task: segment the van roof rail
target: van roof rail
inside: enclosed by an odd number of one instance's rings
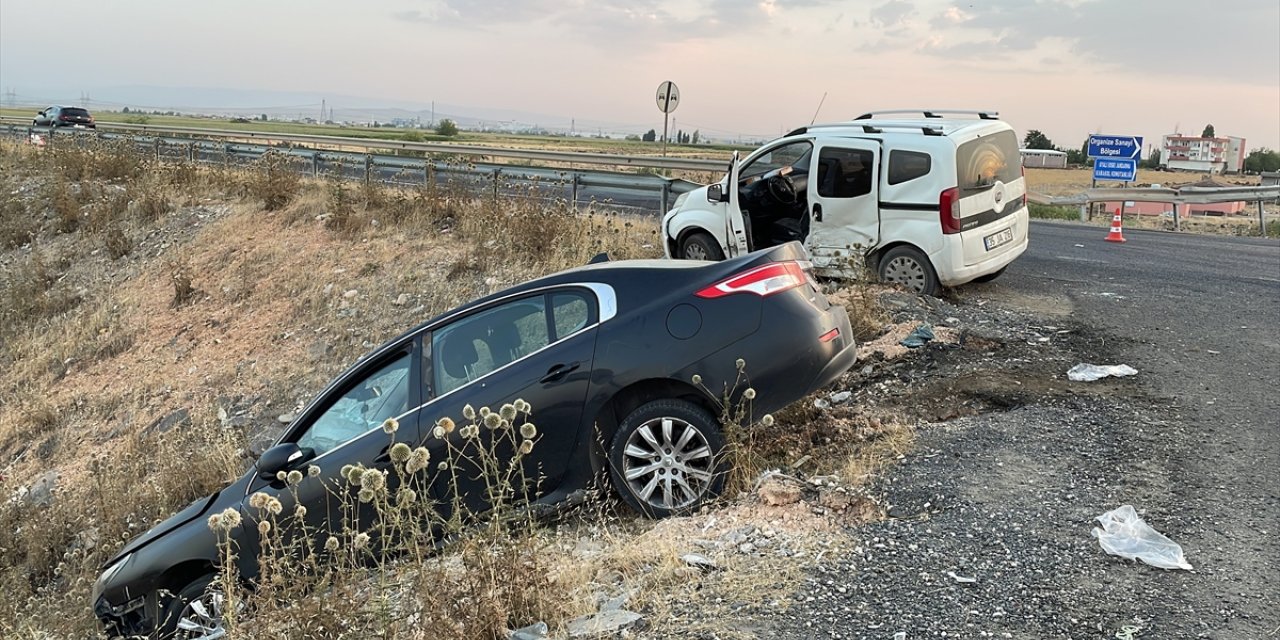
[[[969,110],[947,109],[898,109],[896,110],[884,110],[868,112],[858,116],[853,120],[864,120],[883,115],[922,115],[926,118],[944,118],[943,114],[976,116],[980,119],[987,120],[997,120],[1000,112],[993,110]]]

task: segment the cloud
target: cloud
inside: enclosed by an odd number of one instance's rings
[[[1274,85],[1280,75],[1280,52],[1277,48],[1277,26],[1280,22],[1280,4],[1272,0],[1246,0],[1216,4],[1207,9],[1201,0],[1126,0],[1122,2],[1091,0],[1028,2],[1024,0],[990,0],[963,8],[954,4],[936,13],[928,22],[949,45],[929,49],[938,55],[949,57],[997,52],[1018,53],[1036,49],[1037,43],[1056,39],[1066,43],[1068,52],[1079,61],[1139,73],[1208,77]]]
[[[874,8],[870,12],[871,24],[882,27],[890,27],[902,25],[915,10],[912,4],[903,0],[890,0],[884,4]]]
[[[792,9],[816,7],[828,4],[828,0],[704,0],[694,3],[672,3],[661,0],[433,0],[426,8],[393,12],[392,17],[400,21],[477,28],[491,28],[535,22],[543,22],[568,28],[576,35],[583,35],[601,44],[613,44],[621,40],[629,41],[661,39],[665,41],[733,35],[777,21]]]

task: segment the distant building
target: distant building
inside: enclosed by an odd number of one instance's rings
[[[1163,135],[1160,159],[1161,166],[1169,168],[1210,173],[1235,173],[1242,170],[1245,157],[1245,139],[1236,137],[1214,137],[1210,138],[1173,134]]]
[[[1067,153],[1053,150],[1031,149],[1020,149],[1022,161],[1024,167],[1046,168],[1066,168],[1067,164]]]

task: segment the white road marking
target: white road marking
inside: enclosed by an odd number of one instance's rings
[[[1105,264],[1109,261],[1103,260],[1069,256],[1060,256],[1054,256],[1059,259],[1066,260],[1082,262],[1099,263]]]

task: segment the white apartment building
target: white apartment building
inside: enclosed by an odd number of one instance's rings
[[[1215,173],[1230,173],[1239,172],[1243,166],[1245,155],[1245,139],[1236,137],[1217,137],[1209,138],[1176,134],[1163,135],[1160,159],[1160,164],[1166,168]]]

